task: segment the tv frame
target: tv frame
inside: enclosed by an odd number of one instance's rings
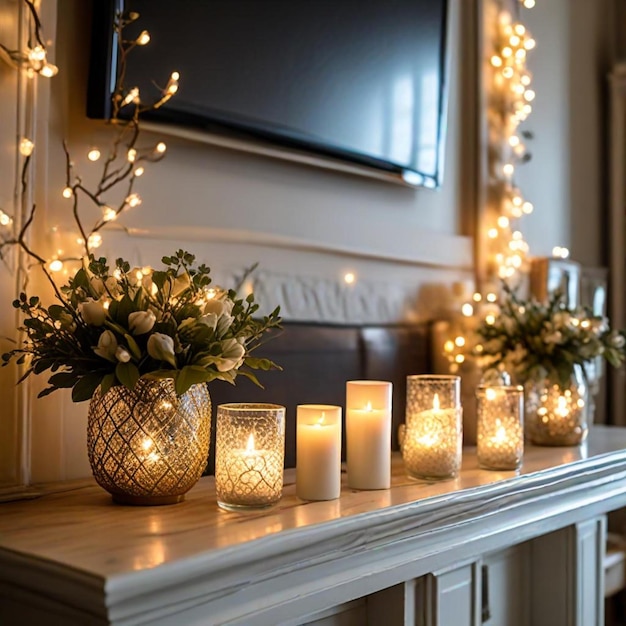
[[[450,65],[450,43],[451,15],[450,0],[445,0],[444,17],[445,25],[441,56],[442,60],[438,127],[437,173],[433,176],[360,153],[317,142],[310,138],[302,139],[295,136],[287,136],[248,122],[240,123],[222,118],[216,113],[211,118],[164,109],[141,115],[144,128],[166,134],[199,142],[305,164],[384,180],[415,188],[439,188],[443,180],[448,108]],[[115,14],[124,11],[125,0],[95,0],[92,4],[92,38],[87,100],[87,117],[93,119],[110,119],[112,111],[111,96],[115,87],[117,60],[117,38],[114,28]]]

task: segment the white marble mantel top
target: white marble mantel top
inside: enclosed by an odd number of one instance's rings
[[[523,469],[520,473],[479,470],[473,449],[465,449],[461,475],[455,480],[432,483],[411,482],[404,474],[401,458],[394,454],[392,489],[360,492],[343,487],[339,501],[304,503],[295,497],[295,471],[286,471],[284,496],[279,505],[269,510],[246,513],[224,512],[216,506],[213,477],[204,477],[181,504],[163,507],[125,507],[112,504],[109,496],[93,483],[28,501],[0,504],[0,593],[20,593],[25,602],[44,601],[68,611],[80,624],[156,624],[177,623],[175,615],[184,614],[187,623],[244,624],[277,623],[319,609],[321,597],[327,606],[357,597],[364,594],[379,590],[381,579],[402,581],[500,547],[514,544],[596,514],[626,505],[626,428],[593,427],[587,442],[581,448],[553,448],[527,447]],[[217,621],[202,621],[208,609]]]

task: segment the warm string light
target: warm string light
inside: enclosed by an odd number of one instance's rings
[[[128,89],[123,85],[128,53],[136,46],[146,46],[150,41],[150,34],[144,30],[133,40],[123,39],[124,28],[140,17],[134,12],[117,14],[114,26],[119,43],[119,55],[117,61],[117,80],[112,98],[113,108],[111,118],[116,124],[111,125],[115,132],[110,150],[106,152],[95,146],[90,146],[85,155],[94,168],[98,162],[102,169],[99,181],[89,188],[83,181],[91,177],[82,177],[75,169],[75,163],[65,142],[66,170],[65,186],[60,189],[60,194],[72,208],[72,215],[79,234],[71,233],[62,250],[57,245],[54,254],[42,257],[27,244],[28,230],[35,216],[35,206],[21,219],[25,226],[16,232],[7,233],[0,238],[0,253],[8,245],[17,245],[29,257],[42,267],[58,298],[63,302],[63,296],[57,286],[53,275],[68,275],[71,262],[87,258],[91,251],[103,245],[102,228],[114,221],[125,211],[139,206],[143,201],[133,188],[135,181],[145,173],[145,162],[157,162],[164,157],[168,146],[162,141],[150,147],[138,148],[140,132],[139,117],[141,113],[160,107],[178,92],[180,75],[177,71],[171,73],[167,83],[152,103],[143,104],[137,85]],[[22,51],[12,51],[0,43],[0,52],[15,67],[25,69],[29,77],[40,75],[50,77],[57,73],[59,68],[48,62],[46,46],[42,37],[41,22],[33,0],[23,0],[30,13],[28,47]],[[24,159],[21,180],[27,180],[35,143],[27,137],[20,137],[17,148]],[[98,208],[100,219],[89,229],[84,226],[78,204],[84,200],[90,201]],[[12,217],[0,210],[0,227],[10,227],[13,223]],[[116,192],[118,200],[112,203],[108,196]],[[54,238],[59,236],[59,229],[54,227]],[[23,187],[22,200],[28,191]],[[124,115],[119,115],[124,107]]]
[[[486,226],[489,252],[488,273],[490,278],[512,279],[520,270],[525,269],[529,250],[521,232],[516,226],[516,221],[534,210],[532,204],[524,199],[514,180],[516,165],[529,159],[523,139],[530,137],[529,133],[519,132],[519,126],[531,112],[535,93],[530,87],[532,77],[526,66],[527,52],[535,48],[535,41],[523,24],[514,21],[508,12],[502,11],[498,16],[490,62],[492,70],[492,86],[488,114],[491,142],[491,196],[494,200],[491,222]]]
[[[58,67],[47,60],[47,49],[43,38],[41,21],[33,0],[24,0],[24,3],[29,13],[29,35],[27,39],[28,44],[25,50],[18,50],[10,49],[0,43],[0,49],[4,54],[4,58],[13,66],[23,69],[29,78],[39,75],[48,78],[55,76],[58,72]]]

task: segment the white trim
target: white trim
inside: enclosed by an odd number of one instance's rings
[[[224,229],[193,226],[130,228],[126,231],[130,237],[163,240],[198,241],[208,242],[231,243],[308,251],[324,252],[359,258],[392,261],[429,267],[452,268],[471,271],[471,239],[467,237],[426,232],[415,232],[414,254],[410,255],[375,250],[370,247],[348,246],[264,232],[257,232],[240,229]]]

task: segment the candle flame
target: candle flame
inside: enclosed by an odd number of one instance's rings
[[[365,408],[366,411],[371,412],[372,410],[372,406],[371,402],[368,401],[368,402]]]
[[[246,447],[246,452],[250,453],[255,451],[254,437],[252,433],[251,433],[248,439]]]
[[[437,393],[435,393],[433,399],[433,410],[435,411],[439,411],[440,409],[440,405],[439,398]]]
[[[153,445],[153,442],[151,438],[145,438],[142,443],[142,447],[144,451],[147,451],[151,449]]]
[[[318,420],[315,425],[317,427],[324,425],[325,421],[325,412],[323,411],[322,410],[320,418]]]

